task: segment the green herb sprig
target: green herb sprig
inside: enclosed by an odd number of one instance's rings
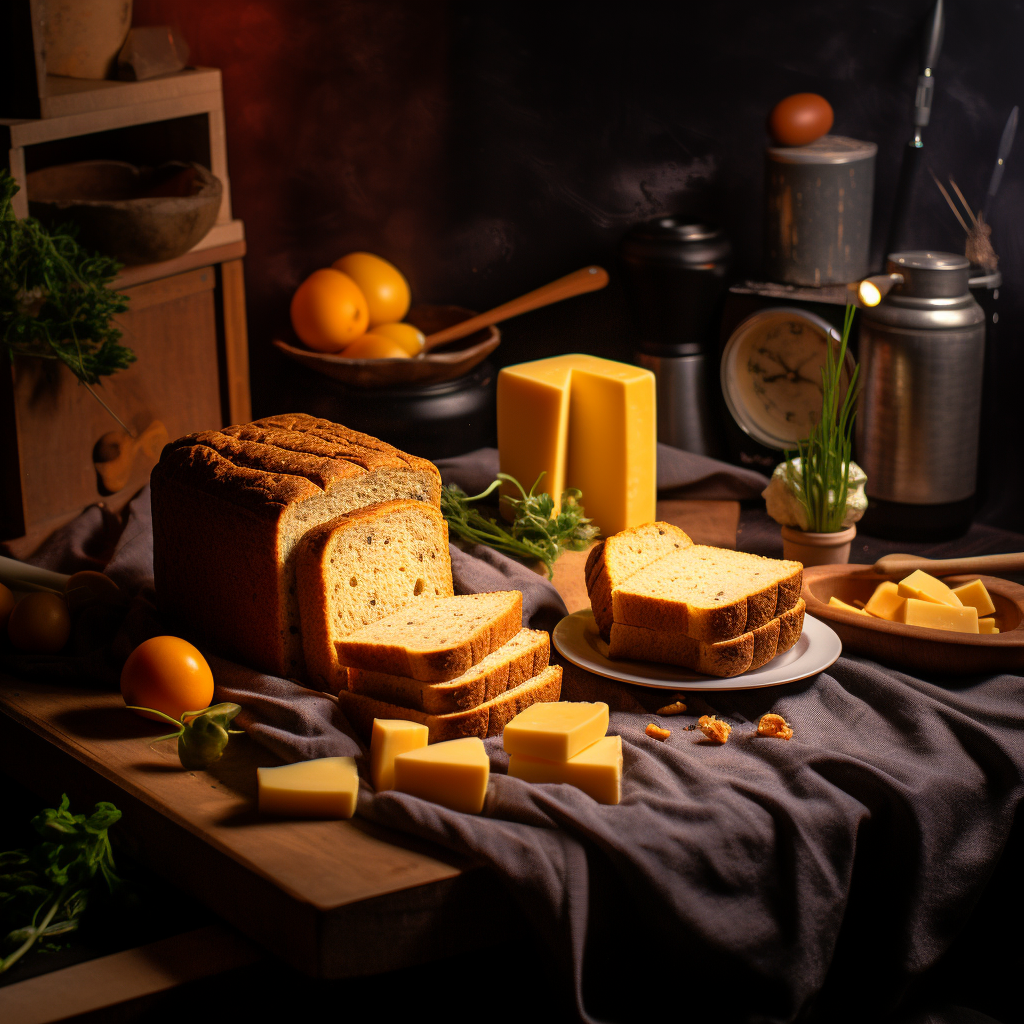
[[[49,940],[77,929],[91,897],[101,884],[111,893],[122,884],[116,872],[107,830],[121,818],[121,812],[110,802],[97,803],[91,815],[71,815],[68,795],[63,795],[59,809],[48,808],[32,819],[31,825],[43,841],[31,849],[20,849],[0,853],[0,919],[5,930],[13,922],[29,922],[4,932],[3,947],[13,950],[5,957],[0,957],[0,974],[10,968],[39,940]]]
[[[204,709],[184,712],[177,720],[155,709],[128,705],[128,710],[147,711],[177,726],[176,731],[152,741],[176,738],[178,756],[183,767],[189,770],[205,769],[221,757],[229,741],[230,735],[240,734],[245,731],[229,729],[228,725],[241,711],[240,704],[225,702]]]
[[[822,411],[808,438],[798,442],[802,491],[797,497],[806,510],[810,532],[836,532],[842,529],[848,497],[848,481],[852,449],[852,434],[859,383],[859,365],[855,366],[844,395],[841,399],[842,376],[855,310],[854,305],[847,305],[838,356],[830,339],[826,345],[825,364],[821,371],[822,383]],[[790,471],[795,472],[792,453],[786,453]]]
[[[514,477],[500,472],[493,483],[479,495],[469,496],[456,485],[444,485],[441,496],[441,511],[452,532],[466,540],[487,545],[505,553],[524,559],[542,561],[552,579],[554,562],[564,550],[582,551],[601,532],[585,515],[584,507],[579,503],[583,492],[574,488],[563,490],[559,513],[554,515],[554,500],[548,492],[535,493],[543,474],[538,477],[528,493]],[[490,496],[504,481],[519,489],[521,497],[502,497],[516,513],[508,529],[481,514],[472,504]]]

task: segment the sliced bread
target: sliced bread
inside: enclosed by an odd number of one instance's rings
[[[708,644],[678,632],[672,632],[616,623],[612,625],[608,656],[650,662],[659,662],[682,666],[700,674],[728,677],[759,668],[794,645],[801,635],[805,606],[804,600],[799,598],[795,606],[754,630],[726,641]]]
[[[538,675],[549,664],[550,640],[547,632],[522,628],[512,639],[461,675],[447,682],[427,682],[377,671],[358,668],[348,669],[348,687],[350,691],[431,714],[445,714],[473,708]]]
[[[296,549],[296,579],[306,671],[310,685],[335,692],[345,686],[345,669],[338,664],[335,641],[420,599],[453,596],[447,525],[438,509],[422,501],[396,500],[370,505],[311,528],[301,539]]]
[[[532,678],[471,709],[445,714],[437,715],[388,703],[365,695],[348,691],[338,692],[338,705],[357,732],[364,736],[370,736],[374,719],[403,719],[428,725],[430,743],[470,736],[483,738],[500,735],[506,724],[522,711],[535,703],[556,701],[560,698],[562,671],[561,666],[549,666]]]
[[[522,595],[519,590],[425,599],[335,642],[339,663],[347,667],[373,670],[429,682],[443,682],[456,678],[506,643],[522,629]]]

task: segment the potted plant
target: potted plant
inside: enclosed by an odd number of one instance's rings
[[[826,346],[825,364],[822,370],[822,408],[820,416],[807,438],[799,441],[797,453],[787,453],[786,461],[777,466],[768,487],[763,493],[769,513],[781,526],[785,558],[801,561],[805,566],[848,562],[856,525],[868,506],[864,490],[866,475],[851,457],[859,368],[856,364],[843,394],[842,377],[855,308],[848,304],[838,354],[832,344]]]

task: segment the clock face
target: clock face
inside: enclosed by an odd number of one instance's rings
[[[721,368],[721,381],[726,402],[734,418],[743,430],[764,445],[781,450],[796,448],[796,442],[807,437],[820,417],[822,397],[821,372],[825,364],[827,344],[831,344],[837,358],[841,339],[835,328],[816,315],[797,308],[778,307],[760,311],[747,318],[733,332],[724,349]],[[853,371],[854,361],[848,351],[842,378],[842,400]]]

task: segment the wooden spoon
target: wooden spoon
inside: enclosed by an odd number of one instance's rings
[[[608,283],[609,278],[607,272],[599,266],[588,266],[500,306],[430,335],[425,340],[424,351],[428,351],[440,345],[466,337],[478,330],[535,309],[578,295],[601,289]]]
[[[880,573],[891,574],[910,573],[918,569],[933,574],[1024,572],[1024,552],[942,559],[931,559],[902,553],[885,555],[874,563],[874,569]]]

